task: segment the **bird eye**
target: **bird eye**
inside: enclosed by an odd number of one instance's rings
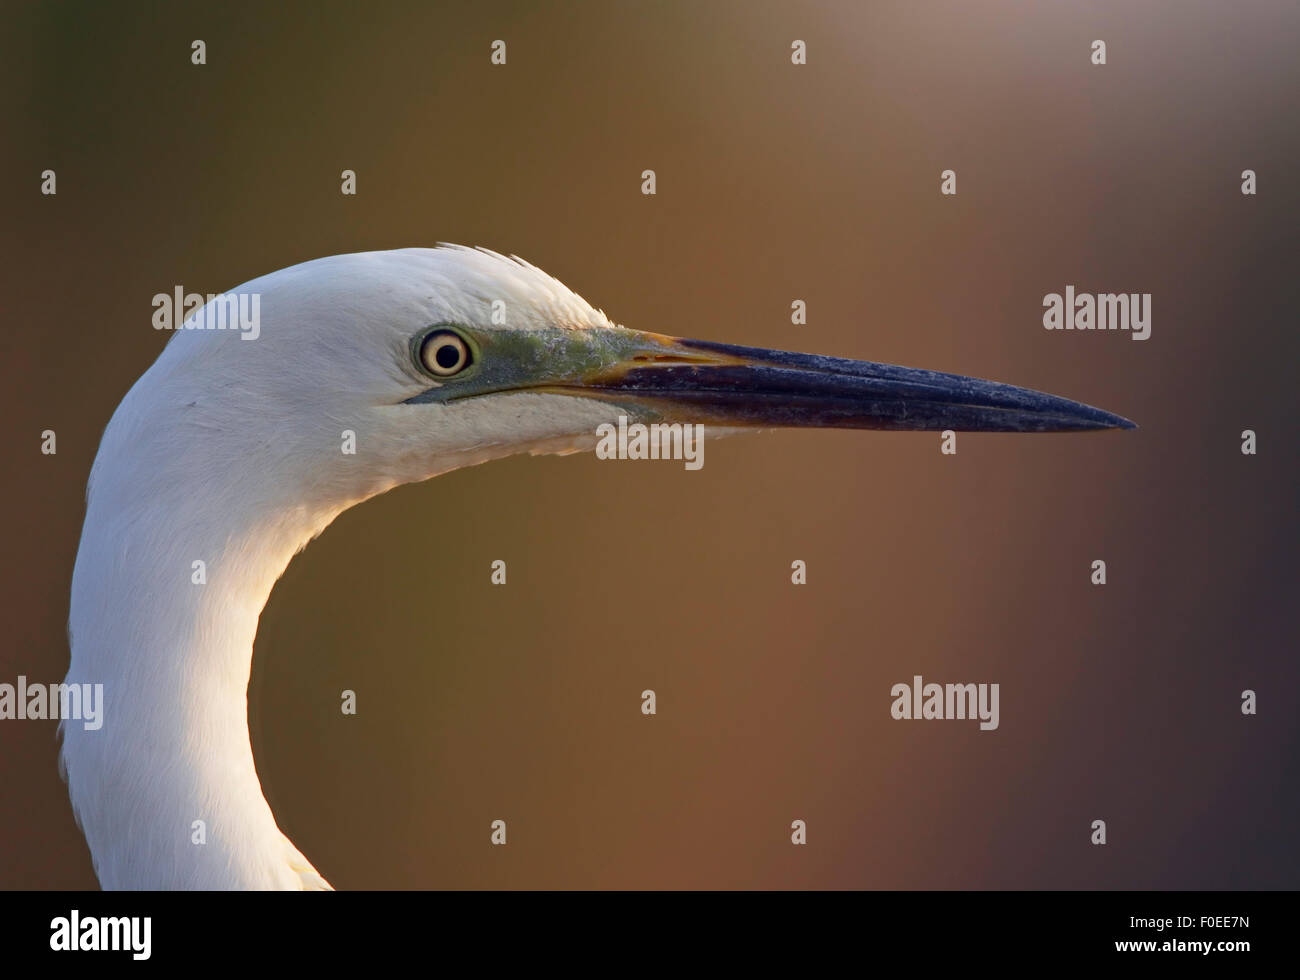
[[[422,365],[430,374],[441,377],[448,377],[459,373],[467,368],[471,362],[471,353],[465,341],[455,332],[448,330],[434,330],[421,343],[419,354]]]

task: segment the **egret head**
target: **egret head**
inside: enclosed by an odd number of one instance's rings
[[[249,282],[235,293],[259,296],[256,336],[182,331],[153,368],[161,385],[184,376],[170,404],[179,425],[224,426],[239,447],[234,454],[305,489],[351,501],[463,465],[519,452],[568,452],[594,447],[598,427],[625,415],[631,422],[701,422],[721,430],[799,426],[895,429],[1039,432],[1131,427],[1123,418],[1064,398],[972,378],[866,362],[681,339],[617,326],[561,283],[528,263],[483,250],[446,246],[335,256],[301,264]]]
[[[73,800],[105,887],[322,887],[323,880],[277,827],[260,789],[247,729],[247,690],[258,619],[276,580],[296,552],[345,508],[392,486],[516,452],[566,452],[596,445],[599,429],[626,416],[630,422],[704,423],[711,431],[782,426],[1013,431],[1079,430],[1128,426],[1117,416],[1049,395],[963,377],[862,362],[693,341],[619,328],[563,285],[526,263],[475,250],[451,247],[336,256],[295,266],[246,283],[233,293],[237,329],[229,329],[230,305],[216,298],[187,322],[115,411],[96,456],[72,586],[69,684],[113,678],[111,717],[101,733],[66,727],[63,753]],[[181,832],[204,814],[213,836],[197,850]],[[228,309],[226,322],[208,315],[216,303]]]

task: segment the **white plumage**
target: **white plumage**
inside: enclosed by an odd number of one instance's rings
[[[249,342],[235,332],[179,330],[117,408],[105,432],[88,487],[86,518],[72,584],[69,682],[105,683],[105,723],[99,732],[64,725],[62,759],[72,801],[104,888],[315,888],[328,886],[277,827],[257,779],[248,734],[246,695],[258,618],[272,587],[292,557],[346,508],[394,486],[525,449],[561,452],[594,443],[594,427],[615,417],[614,407],[597,401],[525,392],[457,404],[401,404],[429,386],[408,357],[409,338],[420,326],[444,321],[490,328],[492,301],[505,300],[511,328],[608,328],[610,321],[562,284],[528,264],[481,250],[447,247],[335,256],[298,265],[246,283],[237,291],[261,294],[261,336]],[[356,456],[340,452],[342,430],[357,433]],[[193,561],[205,561],[207,585],[191,584]],[[206,822],[207,844],[190,843],[195,820]]]
[[[105,431],[89,482],[85,523],[72,582],[68,684],[104,684],[103,725],[96,731],[64,725],[62,759],[74,807],[104,888],[325,888],[330,887],[278,828],[259,785],[249,740],[246,696],[258,618],[274,584],[294,555],[347,507],[401,484],[517,452],[568,452],[595,446],[598,427],[627,414],[665,422],[708,421],[711,435],[754,426],[1051,431],[1132,427],[1119,417],[1054,396],[960,376],[861,362],[682,340],[619,328],[565,286],[529,264],[488,251],[451,247],[331,256],[247,282],[235,292],[260,295],[257,339],[233,331],[181,329],[125,397]],[[449,369],[428,359],[435,337],[466,358]],[[192,843],[197,820],[206,826],[206,844]],[[355,434],[355,455],[344,453],[345,431]],[[204,562],[206,582],[194,584],[195,562]]]

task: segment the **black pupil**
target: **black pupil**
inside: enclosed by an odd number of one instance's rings
[[[461,362],[461,354],[459,349],[453,342],[447,342],[437,348],[434,355],[436,363],[443,369],[450,369],[455,367]]]

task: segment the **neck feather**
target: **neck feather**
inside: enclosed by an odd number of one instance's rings
[[[70,623],[71,661],[67,683],[104,684],[103,727],[89,732],[78,720],[65,722],[62,759],[74,808],[87,839],[101,884],[106,888],[155,889],[299,888],[328,886],[277,827],[257,777],[247,725],[247,692],[257,620],[274,584],[294,554],[327,525],[344,506],[280,506],[233,473],[206,484],[171,470],[187,467],[183,458],[161,468],[153,458],[147,483],[132,478],[134,455],[114,452],[111,426],[96,464],[73,581]]]

